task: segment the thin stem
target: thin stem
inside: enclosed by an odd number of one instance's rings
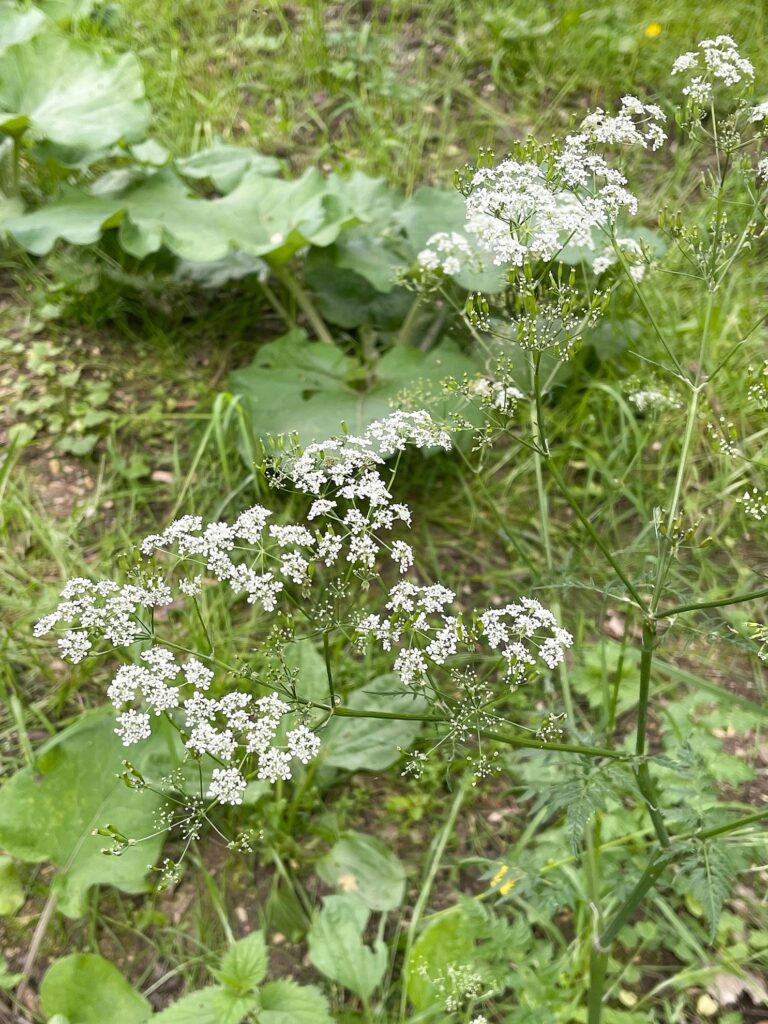
[[[330,655],[328,631],[323,631],[323,650],[329,690],[330,702],[331,706],[335,708],[336,700],[336,696],[334,686]]]
[[[646,747],[648,712],[653,655],[657,644],[655,620],[647,619],[643,622],[638,706],[635,751],[638,758],[644,758]],[[655,786],[651,777],[647,761],[642,760],[634,770],[638,786],[645,800],[649,814],[661,846],[667,848],[670,840],[660,809]]]
[[[590,537],[605,557],[624,586],[639,608],[645,611],[645,603],[637,590],[628,578],[620,565],[598,533],[568,488],[562,476],[551,459],[548,463],[549,471],[566,500],[588,533]]]
[[[678,605],[662,611],[654,613],[654,619],[660,619],[669,618],[686,612],[703,609],[723,607],[768,597],[768,587],[748,593],[743,593],[724,598]]]
[[[273,272],[294,298],[297,304],[309,321],[318,339],[326,344],[335,345],[335,341],[326,324],[316,308],[309,295],[299,283],[294,275],[285,266],[280,267],[272,267]]]
[[[534,444],[533,452],[542,541],[548,574],[551,578],[554,564],[549,526],[550,522],[549,503],[543,477],[543,460],[549,457],[549,448],[544,427],[540,373],[541,353],[537,352],[531,362],[532,384],[535,400],[531,407],[531,427]],[[574,727],[574,708],[567,671],[567,667],[563,661],[558,669],[565,710],[570,730]],[[556,617],[560,621],[560,609],[558,601],[551,608]]]
[[[651,671],[653,655],[656,644],[656,624],[651,620],[647,620],[643,623],[640,674],[640,684],[635,751],[639,757],[645,755],[648,705],[649,700]]]
[[[412,949],[416,931],[421,920],[435,880],[446,847],[468,789],[472,776],[468,775],[460,782],[444,825],[435,840],[431,851],[428,869],[421,884],[419,894],[407,932],[404,955],[404,974],[408,973],[410,954]],[[403,983],[401,990],[399,1021],[404,1022],[407,1010],[407,984]]]
[[[665,351],[673,363],[677,372],[681,377],[685,377],[682,367],[667,342],[656,320],[651,308],[632,274],[623,252],[617,242],[614,233],[612,233],[611,242],[618,259],[636,296],[640,302],[656,335],[661,343]]]

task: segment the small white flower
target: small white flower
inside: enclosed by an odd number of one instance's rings
[[[87,633],[83,631],[69,630],[58,638],[57,642],[62,658],[76,664],[83,660],[87,655],[92,646],[91,642],[88,638]]]
[[[234,768],[228,768],[224,769],[214,768],[208,790],[207,796],[215,799],[222,804],[240,805],[243,801],[243,795],[246,788],[246,781],[238,770]]]
[[[151,733],[150,718],[148,714],[131,709],[116,717],[118,727],[114,730],[126,747],[150,737]]]

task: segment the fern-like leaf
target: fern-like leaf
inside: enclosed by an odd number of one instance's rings
[[[708,841],[694,843],[690,851],[680,863],[681,869],[680,881],[684,883],[685,890],[701,904],[708,925],[710,942],[715,939],[718,925],[723,906],[730,896],[737,874],[737,867],[727,847],[722,843]]]

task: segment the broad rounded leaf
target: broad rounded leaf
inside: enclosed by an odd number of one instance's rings
[[[261,1008],[258,1017],[259,1024],[332,1024],[327,1001],[324,995],[314,986],[302,986],[290,980],[282,980],[269,983],[260,990]]]
[[[250,171],[266,176],[279,174],[281,163],[276,157],[263,155],[252,149],[245,147],[225,144],[219,142],[186,158],[180,158],[175,161],[175,166],[184,177],[200,180],[208,179],[220,193],[226,194],[232,191],[241,181],[246,173]]]
[[[0,4],[0,54],[4,53],[9,47],[25,41],[43,30],[48,23],[48,19],[44,12],[35,7],[21,9],[17,4],[7,1]]]
[[[55,962],[46,973],[40,986],[40,1005],[47,1018],[60,1013],[72,1024],[103,1024],[107,1021],[123,1024],[144,1024],[151,1016],[151,1005],[125,978],[113,964],[97,954],[73,954]]]
[[[375,771],[385,769],[401,758],[401,751],[410,748],[422,728],[422,722],[400,720],[333,717],[324,730],[320,755],[324,765],[353,771],[360,770]],[[407,714],[419,713],[426,708],[426,703],[421,695],[399,692],[401,685],[396,675],[384,675],[374,680],[363,689],[354,692],[346,702],[347,707],[357,710],[389,711]]]
[[[358,899],[372,911],[391,911],[401,904],[405,891],[405,872],[402,862],[385,844],[375,837],[351,831],[341,836],[329,853],[317,863],[316,868],[318,874],[325,882]]]
[[[90,196],[73,192],[58,201],[29,213],[12,216],[0,222],[0,228],[9,232],[22,247],[36,255],[44,255],[51,251],[56,241],[61,238],[73,244],[83,245],[96,243],[106,228],[118,222],[122,216],[122,203],[112,198]]]
[[[396,221],[404,230],[412,249],[413,259],[426,247],[430,237],[436,233],[455,232],[464,236],[476,250],[483,265],[481,270],[464,266],[457,274],[451,275],[466,290],[492,293],[500,291],[505,283],[506,276],[502,268],[493,265],[491,256],[479,246],[476,238],[465,229],[466,218],[464,200],[457,191],[449,191],[425,186],[416,190],[412,197],[403,204],[395,215]]]
[[[93,829],[112,822],[128,837],[142,838],[154,832],[153,819],[164,797],[148,790],[132,791],[117,777],[126,749],[115,734],[112,713],[89,715],[50,741],[39,751],[34,768],[23,768],[0,788],[0,846],[13,856],[29,862],[51,861],[61,869],[51,885],[58,898],[58,907],[67,916],[78,916],[85,912],[86,892],[92,885],[107,884],[130,893],[145,892],[147,868],[160,854],[164,837],[156,835],[116,857],[102,855],[105,839],[91,834]],[[153,766],[158,773],[168,773],[168,735],[160,728],[151,738],[131,749],[131,760],[141,772]]]
[[[241,396],[255,432],[262,436],[296,432],[303,445],[339,433],[343,423],[353,433],[360,433],[372,422],[389,414],[400,393],[425,381],[437,385],[446,377],[477,373],[477,364],[450,344],[443,344],[426,354],[415,348],[401,346],[391,349],[377,362],[374,380],[366,387],[359,386],[363,369],[334,347],[317,342],[308,342],[303,332],[293,331],[282,338],[261,347],[250,366],[231,374],[232,391]]]
[[[386,971],[388,960],[386,945],[378,938],[371,949],[362,939],[370,914],[366,907],[352,896],[329,896],[324,899],[322,908],[315,916],[308,935],[309,959],[319,971],[331,980],[337,982],[366,1001],[381,981]]]
[[[29,130],[35,138],[45,139],[68,147],[98,149],[123,139],[138,140],[145,134],[149,118],[149,107],[144,97],[144,85],[138,60],[130,53],[117,57],[96,52],[90,47],[65,37],[46,32],[7,50],[0,66],[0,130],[13,135]]]

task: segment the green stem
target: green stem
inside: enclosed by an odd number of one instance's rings
[[[645,603],[637,590],[624,572],[620,565],[598,533],[568,488],[562,476],[551,459],[548,463],[549,470],[559,489],[593,541],[605,557],[624,586],[639,608],[645,611]]]
[[[330,697],[330,703],[333,709],[336,703],[336,697],[331,664],[328,631],[323,631],[323,650]]]
[[[296,278],[284,265],[280,267],[272,267],[272,271],[293,297],[298,305],[309,321],[318,339],[326,344],[335,345],[335,341],[323,319],[316,308],[309,295],[299,283]]]
[[[406,981],[409,968],[409,960],[417,929],[423,916],[444,853],[469,786],[472,776],[470,775],[463,778],[459,785],[444,825],[435,839],[430,855],[429,866],[420,887],[419,894],[407,932],[403,962],[403,972],[404,976],[401,994],[399,1020],[402,1024],[405,1020],[407,1009],[407,986]]]
[[[722,599],[716,599],[674,606],[663,611],[654,613],[654,618],[658,620],[672,617],[690,611],[728,606],[768,597],[768,588],[764,588],[752,592],[738,594]]]
[[[410,345],[412,342],[412,332],[420,314],[423,300],[423,294],[418,294],[414,300],[396,336],[394,344],[398,346],[403,345]]]
[[[640,684],[635,751],[639,758],[645,754],[646,744],[647,719],[652,661],[656,643],[656,626],[652,619],[643,622],[640,674]]]
[[[545,432],[543,416],[540,371],[541,353],[536,352],[531,364],[533,393],[535,400],[531,407],[531,427],[534,444],[533,453],[542,541],[548,575],[552,576],[554,563],[549,525],[550,521],[548,498],[543,478],[543,459],[549,457],[549,447]],[[570,729],[574,728],[575,719],[574,708],[566,664],[562,662],[559,668],[559,675],[565,710]],[[559,622],[561,618],[559,602],[554,602],[551,609]]]
[[[648,712],[652,664],[656,643],[656,622],[647,618],[643,623],[638,706],[635,751],[638,758],[643,758],[646,751]],[[669,846],[669,836],[660,809],[655,786],[651,777],[647,761],[643,760],[636,766],[635,773],[638,787],[645,800],[649,814],[661,846],[665,848]]]

